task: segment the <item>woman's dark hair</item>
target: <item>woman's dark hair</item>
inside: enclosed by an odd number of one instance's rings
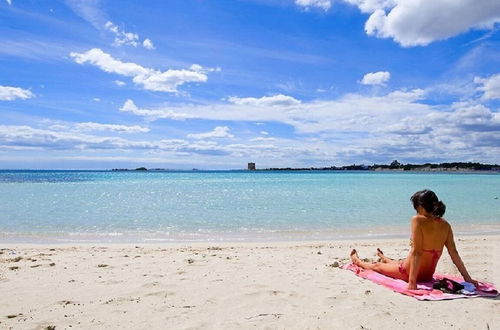
[[[443,216],[445,212],[446,208],[445,204],[439,200],[436,194],[432,190],[425,190],[417,191],[411,198],[412,203],[415,210],[417,210],[418,206],[422,206],[427,212],[439,218]]]

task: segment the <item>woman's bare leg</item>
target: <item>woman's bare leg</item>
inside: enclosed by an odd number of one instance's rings
[[[350,254],[351,259],[352,263],[364,269],[373,269],[377,263],[372,263],[366,262],[361,260],[358,255],[356,250],[354,249],[353,249]]]
[[[364,269],[372,270],[382,274],[393,278],[400,279],[407,281],[408,279],[407,274],[402,274],[399,270],[399,266],[398,262],[394,262],[384,263],[380,262],[374,263],[365,262],[360,259],[355,249],[353,249],[350,254],[351,260],[354,264]]]

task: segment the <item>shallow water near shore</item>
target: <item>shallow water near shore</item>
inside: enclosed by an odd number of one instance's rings
[[[399,237],[408,235],[409,220],[414,213],[409,198],[414,192],[425,188],[434,190],[447,206],[446,219],[453,223],[455,231],[466,234],[500,233],[500,175],[479,173],[395,173],[332,171],[308,172],[235,171],[151,172],[73,171],[0,171],[0,241],[107,242],[243,241],[339,239],[361,237]]]

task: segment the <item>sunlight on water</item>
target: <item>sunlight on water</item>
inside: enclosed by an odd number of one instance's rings
[[[246,237],[263,233],[295,233],[299,239],[302,233],[318,233],[345,234],[351,231],[359,233],[369,231],[380,234],[406,231],[411,217],[414,213],[409,198],[415,191],[426,188],[434,190],[447,206],[446,219],[465,228],[480,225],[500,225],[500,175],[488,174],[431,174],[409,173],[341,172],[123,172],[59,171],[0,171],[0,231],[8,233],[30,233],[38,234],[57,233],[62,236],[77,237],[88,234],[115,237],[133,234],[141,236],[145,233],[152,237],[198,237],[205,238],[213,236]]]

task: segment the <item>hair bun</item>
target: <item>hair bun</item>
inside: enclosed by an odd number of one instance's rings
[[[445,204],[441,201],[436,201],[438,202],[434,202],[432,214],[435,216],[440,218],[441,217],[444,215],[446,208]]]

